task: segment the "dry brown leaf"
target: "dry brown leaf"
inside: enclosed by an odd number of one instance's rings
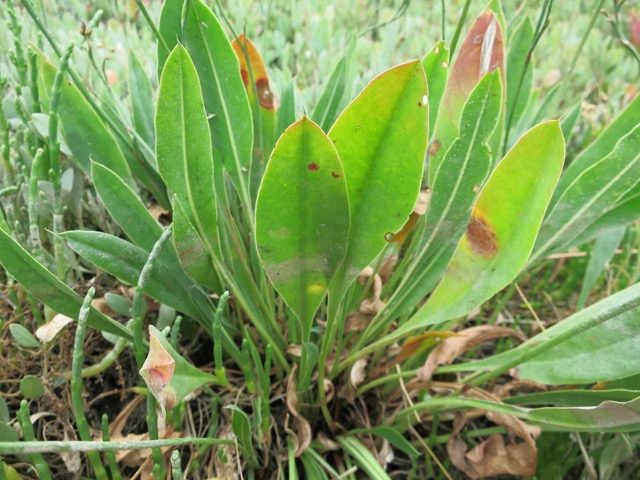
[[[338,443],[331,439],[323,432],[319,432],[316,439],[327,451],[339,451],[341,448]]]
[[[432,350],[424,364],[418,371],[418,377],[423,381],[428,381],[437,367],[441,365],[446,365],[451,363],[460,355],[470,350],[479,344],[498,338],[510,337],[522,342],[527,339],[522,333],[507,327],[502,327],[491,325],[485,325],[481,326],[471,327],[458,332],[458,336],[446,339]]]
[[[156,204],[152,204],[148,209],[149,212],[156,221],[159,221],[160,217],[164,216],[168,216],[170,213],[170,211],[163,208],[160,205]]]
[[[141,375],[149,389],[156,399],[164,417],[165,409],[175,407],[175,394],[169,392],[166,388],[172,378],[175,368],[175,361],[158,339],[156,335],[163,335],[156,330],[149,328],[150,333],[149,340],[150,346],[148,355],[140,371]]]
[[[301,357],[302,355],[302,345],[296,344],[290,344],[286,349],[286,353],[293,356],[297,357]]]
[[[338,392],[338,398],[346,399],[350,403],[354,403],[356,390],[366,378],[366,367],[368,362],[366,358],[361,358],[355,362],[351,369],[348,382],[342,384]]]
[[[499,398],[503,398],[508,396],[512,396],[514,392],[525,390],[530,391],[546,391],[547,387],[543,384],[528,380],[520,379],[516,379],[501,385],[494,386],[492,393]]]
[[[469,451],[465,442],[460,438],[459,434],[466,422],[466,415],[457,412],[452,434],[447,444],[447,451],[453,464],[472,479],[506,474],[522,476],[531,476],[535,474],[537,465],[537,449],[535,442],[541,431],[539,427],[531,426],[516,417],[496,412],[486,411],[485,416],[494,423],[505,427],[510,438],[510,444],[505,444],[504,438],[500,435],[493,435]],[[480,389],[473,388],[462,394],[465,396],[498,403],[502,403],[497,397]]]
[[[47,343],[53,340],[56,336],[65,326],[74,321],[73,319],[62,314],[56,314],[51,321],[47,322],[36,330],[35,334],[38,339],[43,343]]]
[[[289,411],[295,420],[295,437],[297,444],[295,453],[295,457],[299,457],[308,447],[312,438],[312,433],[310,423],[297,411],[298,399],[295,382],[294,382],[297,365],[295,365],[292,369],[287,382],[286,403]]]

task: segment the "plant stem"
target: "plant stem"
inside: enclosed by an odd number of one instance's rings
[[[170,446],[195,445],[235,445],[234,441],[225,439],[209,438],[196,438],[189,437],[185,438],[173,438],[158,440],[134,441],[115,441],[107,442],[85,441],[34,441],[4,442],[0,443],[0,454],[5,455],[44,453],[79,452],[98,452],[132,450],[137,450],[151,448],[158,448]]]
[[[84,414],[84,408],[82,396],[83,384],[81,375],[84,358],[84,342],[86,334],[87,320],[91,306],[91,302],[95,294],[95,290],[92,286],[89,290],[85,298],[78,317],[73,354],[71,387],[72,407],[76,421],[77,430],[81,440],[88,442],[92,439],[88,423]],[[96,451],[87,451],[87,456],[92,466],[97,479],[102,480],[108,480],[108,476],[101,459]]]

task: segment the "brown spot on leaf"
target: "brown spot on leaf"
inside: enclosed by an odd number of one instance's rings
[[[478,254],[485,257],[490,257],[496,254],[498,250],[497,239],[492,227],[488,224],[484,218],[474,215],[471,219],[467,227],[467,237],[470,246],[473,251]]]
[[[319,169],[319,168],[318,164],[314,162],[315,163],[311,163],[307,165],[308,170],[313,171],[318,171]]]
[[[441,142],[440,141],[436,139],[431,144],[429,150],[429,155],[431,156],[435,156],[438,152],[439,151],[441,146]]]
[[[249,84],[249,75],[247,70],[243,68],[240,71],[243,83],[246,88]]]
[[[272,110],[275,108],[275,104],[273,92],[270,90],[268,78],[263,77],[256,80],[256,86],[258,97],[259,102],[262,107],[266,109]]]
[[[331,173],[332,177],[338,179],[336,178],[340,178],[340,175],[337,173],[333,171]]]
[[[418,102],[418,106],[421,107],[422,107],[422,102]]]

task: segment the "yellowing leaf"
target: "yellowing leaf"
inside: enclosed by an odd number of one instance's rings
[[[140,371],[141,375],[145,381],[148,387],[158,402],[162,409],[173,406],[174,396],[164,390],[171,380],[175,369],[175,361],[157,337],[162,334],[156,329],[150,329],[150,348],[149,353]]]

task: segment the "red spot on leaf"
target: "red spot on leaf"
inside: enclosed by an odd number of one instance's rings
[[[333,178],[340,178],[340,175],[337,173],[332,171],[331,174]]]
[[[437,154],[440,149],[441,145],[441,142],[438,140],[434,140],[431,144],[429,150],[429,155],[434,156]]]
[[[262,107],[266,109],[273,110],[275,106],[274,96],[269,86],[269,81],[267,77],[263,77],[256,80],[256,88],[258,95],[259,102]]]
[[[311,163],[306,167],[311,171],[318,171],[319,169],[319,167],[317,163]]]
[[[247,87],[249,83],[249,77],[248,73],[246,69],[242,68],[240,71],[243,83],[245,87]]]

